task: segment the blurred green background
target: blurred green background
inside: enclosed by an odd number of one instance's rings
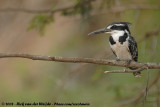
[[[93,31],[104,27],[113,22],[123,21],[132,23],[131,32],[138,43],[139,57],[139,62],[160,62],[160,1],[158,0],[0,0],[0,53],[25,53],[37,55],[63,56],[66,57],[80,57],[110,59],[116,59],[110,49],[108,41],[109,35],[104,34],[88,37],[87,34]],[[16,59],[7,58],[3,59],[0,59],[0,102],[39,102],[80,103],[89,103],[91,107],[138,107],[142,107],[142,103],[144,99],[144,95],[137,101],[133,103],[132,98],[135,98],[146,87],[147,77],[147,71],[142,72],[142,78],[136,78],[131,74],[126,73],[110,74],[104,74],[104,71],[109,70],[122,70],[125,68],[119,67],[86,64],[62,63],[57,62],[37,61],[15,58]],[[147,98],[145,103],[145,107],[156,107],[160,106],[159,102],[160,94],[160,81],[158,81],[149,89]],[[159,71],[157,70],[149,70],[149,83],[153,80]]]

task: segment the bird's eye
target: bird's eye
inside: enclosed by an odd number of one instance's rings
[[[114,25],[113,24],[112,29],[115,29],[117,27]]]

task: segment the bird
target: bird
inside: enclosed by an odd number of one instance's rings
[[[128,62],[129,65],[131,61],[133,61],[137,62],[138,60],[138,48],[137,43],[133,36],[131,36],[131,33],[129,28],[131,24],[132,23],[126,22],[114,22],[110,24],[104,28],[94,31],[88,34],[89,36],[92,35],[96,34],[105,33],[110,34],[109,41],[110,46],[113,53],[116,57],[116,59],[117,61],[124,60]],[[132,74],[136,77],[141,77],[141,72],[137,71],[139,72],[135,72]],[[137,68],[133,68],[131,67],[128,69],[134,70]]]

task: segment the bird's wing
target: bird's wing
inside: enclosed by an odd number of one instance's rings
[[[111,48],[112,51],[116,57],[117,57],[117,56],[114,50]]]
[[[133,60],[137,62],[138,60],[138,49],[136,41],[132,36],[129,36],[129,41],[128,39],[129,44],[128,48],[129,46],[129,51],[131,54]]]

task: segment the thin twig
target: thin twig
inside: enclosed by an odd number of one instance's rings
[[[103,73],[131,73],[143,71],[145,69],[147,69],[147,67],[143,67],[141,68],[136,69],[134,70],[128,70],[124,69],[123,71],[118,70],[114,71],[106,71]]]
[[[148,93],[148,89],[149,77],[149,72],[147,68],[147,80],[145,90],[144,99],[142,105],[143,103],[143,107],[146,107],[144,106],[145,104]]]
[[[136,105],[138,101],[142,98],[144,94],[146,89],[143,90],[137,95],[133,101],[133,104]],[[153,80],[148,86],[148,90],[155,84],[157,83],[160,77],[160,71],[159,71],[156,76]]]
[[[156,103],[157,107],[159,107],[160,99],[159,101],[160,94],[159,85],[160,84],[156,83],[157,94]]]
[[[136,106],[134,105],[136,105],[139,100],[140,102],[140,100],[144,95],[146,89],[143,90],[136,95],[136,96],[131,98],[131,99],[125,101],[119,104],[119,107],[123,107],[128,104],[132,104],[133,106],[134,107]],[[160,77],[160,71],[158,71],[158,72],[153,80],[148,86],[148,90],[155,84],[157,83]]]

